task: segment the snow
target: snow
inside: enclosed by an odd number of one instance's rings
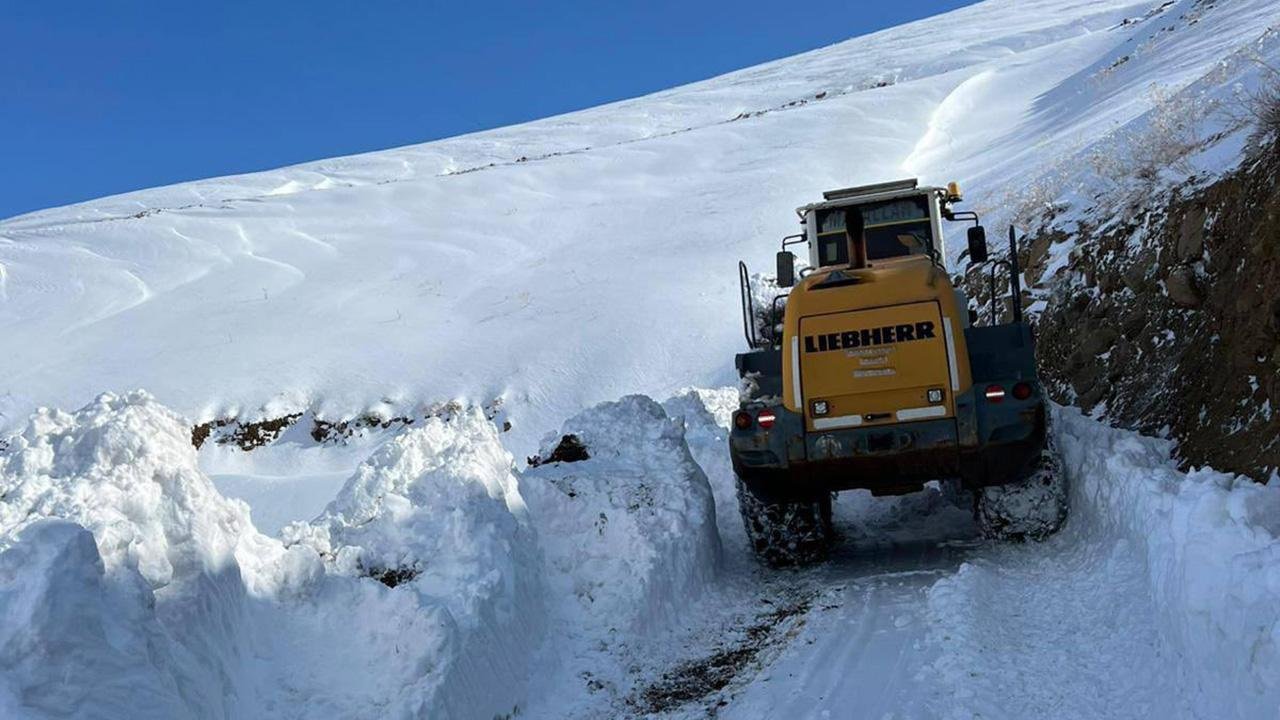
[[[1210,8],[1185,0],[1150,15],[1150,0],[991,0],[949,14],[669,91],[528,124],[411,147],[133,193],[0,221],[0,267],[4,267],[0,331],[8,342],[0,360],[0,432],[13,431],[36,406],[78,407],[105,389],[142,387],[197,422],[234,415],[250,421],[308,410],[329,419],[350,418],[376,406],[407,412],[425,402],[506,400],[511,412],[513,451],[529,454],[545,430],[589,405],[637,392],[663,398],[688,385],[723,387],[734,380],[730,356],[741,347],[735,261],[767,270],[780,237],[795,232],[794,208],[817,199],[823,189],[917,174],[930,183],[959,179],[996,234],[1013,202],[1063,159],[1076,168],[1095,144],[1121,137],[1156,104],[1152,82],[1176,91],[1196,81],[1229,93],[1245,71],[1222,72],[1217,63],[1234,50],[1249,50],[1276,13],[1271,1],[1243,0]],[[1125,54],[1132,57],[1114,72],[1100,73]]]
[[[1171,443],[1101,426],[1065,409],[1060,414],[1064,457],[1076,487],[1077,517],[1093,531],[1134,546],[1145,558],[1146,582],[1154,603],[1160,634],[1177,657],[1172,666],[1196,716],[1271,717],[1280,711],[1280,521],[1280,486],[1256,484],[1248,479],[1202,468],[1182,474],[1170,460]]]
[[[670,420],[660,404],[645,396],[632,396],[590,409],[566,421],[559,433],[546,437],[540,455],[547,458],[564,435],[575,435],[585,446],[590,457],[579,462],[547,463],[526,470],[521,477],[521,488],[528,497],[531,511],[548,531],[542,535],[558,594],[578,600],[570,618],[594,620],[609,630],[643,635],[677,618],[691,600],[700,596],[716,575],[720,554],[713,495],[705,475],[689,453],[681,423]]]
[[[501,445],[496,427],[477,408],[448,419],[431,418],[381,446],[357,470],[321,516],[308,524],[291,524],[281,533],[286,545],[306,545],[325,558],[334,573],[354,577],[396,575],[397,586],[414,593],[423,613],[444,618],[441,647],[423,657],[443,699],[439,711],[451,717],[466,717],[483,708],[492,716],[511,711],[526,691],[527,663],[544,631],[542,578],[538,542],[516,483],[512,457]]]
[[[189,714],[182,697],[182,663],[172,654],[149,603],[150,590],[136,573],[126,573],[109,583],[93,535],[82,526],[66,521],[44,519],[30,523],[11,538],[0,554],[0,607],[5,621],[0,624],[0,654],[5,672],[0,680],[0,715],[10,718],[35,717],[181,717]]]
[[[254,528],[245,502],[224,498],[200,468],[186,421],[141,391],[123,396],[106,394],[75,413],[40,410],[0,460],[0,668],[0,705],[16,717],[411,717],[494,717],[514,712],[528,699],[537,658],[559,661],[544,645],[550,626],[591,646],[606,631],[631,636],[664,627],[704,593],[716,575],[720,553],[712,490],[684,440],[684,423],[668,417],[659,403],[639,395],[592,408],[566,422],[562,431],[579,434],[592,456],[578,463],[547,463],[519,474],[496,426],[477,408],[414,425],[375,449],[316,519],[287,525],[276,539]]]
[[[475,707],[508,713],[523,693],[517,678],[539,634],[537,550],[521,534],[511,462],[486,419],[471,415],[414,429],[388,444],[364,464],[316,527],[327,543],[322,554],[302,542],[287,546],[256,531],[244,503],[223,498],[199,469],[186,422],[141,392],[121,397],[106,395],[74,414],[50,411],[37,414],[0,463],[0,538],[5,636],[0,665],[22,670],[6,674],[9,699],[35,717],[310,717],[319,714],[359,715],[373,709],[394,717],[422,711],[436,717],[467,717]],[[398,552],[432,553],[409,588],[398,592],[360,574],[359,563],[387,560],[376,554],[394,540]],[[390,492],[374,503],[364,494],[381,483],[426,504],[416,513],[398,513],[409,501]],[[353,533],[342,521],[359,519],[367,524]]]
[[[1170,443],[1107,427],[1073,409],[1055,410],[1055,433],[1073,491],[1073,515],[1063,532],[1043,544],[981,543],[964,514],[942,492],[875,502],[858,494],[837,500],[837,523],[858,542],[845,542],[828,565],[787,579],[790,589],[814,594],[803,625],[776,656],[743,671],[742,686],[714,694],[672,716],[745,718],[854,716],[884,718],[1134,718],[1273,718],[1280,712],[1278,641],[1280,637],[1279,489],[1203,469],[1183,474],[1169,458]]]
[[[106,394],[76,413],[39,411],[0,462],[0,546],[4,552],[6,621],[4,633],[17,641],[5,644],[3,665],[27,670],[9,678],[14,697],[47,716],[97,716],[107,708],[172,718],[174,706],[209,718],[231,712],[235,701],[222,686],[243,680],[245,668],[236,659],[247,654],[250,637],[242,633],[249,598],[295,573],[306,573],[306,562],[253,530],[246,505],[222,498],[198,468],[186,423],[142,392],[121,396]],[[126,674],[119,678],[99,668],[118,667]],[[138,678],[144,695],[135,695],[130,678]],[[139,704],[139,697],[153,695],[156,704]]]
[[[732,718],[811,714],[846,706],[874,708],[878,717],[1273,717],[1280,703],[1280,489],[1200,468],[1183,474],[1169,458],[1169,442],[1108,428],[1070,408],[1055,411],[1055,432],[1073,494],[1073,515],[1063,533],[1040,545],[979,542],[963,498],[942,485],[895,500],[848,493],[836,505],[844,542],[828,565],[795,574],[763,572],[752,560],[735,517],[730,473],[722,451],[735,391],[689,389],[661,404],[637,395],[587,409],[544,438],[543,459],[570,433],[586,446],[588,458],[517,469],[495,425],[476,409],[411,427],[373,450],[322,514],[271,539],[254,529],[244,503],[223,498],[200,469],[183,420],[145,394],[105,395],[76,413],[40,411],[0,459],[0,668],[0,707],[15,717],[254,717],[373,716],[490,717],[516,711],[533,718],[632,714],[671,680],[671,668],[694,667],[745,642],[751,659],[723,684],[672,706],[680,718],[722,705]],[[742,628],[772,616],[754,606],[798,614],[742,635]],[[400,569],[394,589],[377,581]]]
[[[903,717],[1276,717],[1280,712],[1280,490],[1200,468],[1184,474],[1169,459],[1169,446],[1061,409],[1055,429],[1072,485],[1074,514],[1060,535],[1043,544],[1006,546],[978,540],[963,497],[943,484],[903,499],[844,493],[835,505],[843,542],[825,567],[771,574],[753,562],[740,525],[725,442],[736,395],[731,355],[743,348],[734,262],[768,272],[779,238],[796,230],[793,210],[826,189],[917,174],[929,184],[958,179],[994,234],[1029,208],[1057,207],[1062,224],[1095,219],[1193,172],[1203,181],[1239,164],[1249,129],[1216,112],[1262,80],[1255,57],[1278,59],[1273,1],[991,0],[951,13],[692,85],[535,123],[382,152],[144,191],[0,221],[0,656],[0,716],[21,718],[388,717],[834,716]],[[213,442],[191,448],[192,425],[217,418],[270,419],[304,414],[277,442],[249,453]],[[410,417],[414,423],[359,433],[344,444],[315,444],[304,421]],[[515,458],[548,455],[566,433],[580,437],[589,458],[522,468]],[[1140,183],[1132,172],[1156,156],[1176,159]],[[496,423],[476,408],[501,401],[505,416]],[[1051,247],[1052,272],[1078,248]]]
[[[215,572],[242,562],[255,566],[269,555],[266,542],[252,529],[246,504],[224,499],[198,469],[187,426],[180,417],[155,403],[146,393],[138,392],[122,396],[104,394],[75,414],[45,409],[34,415],[2,460],[5,502],[0,507],[0,528],[14,533],[42,516],[70,519],[94,532],[103,548],[103,563],[109,571],[121,568],[137,571],[153,590],[167,587],[206,571]]]

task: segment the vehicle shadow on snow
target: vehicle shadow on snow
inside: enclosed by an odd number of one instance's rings
[[[876,498],[864,491],[846,493],[839,496],[833,510],[837,540],[827,560],[806,570],[826,577],[864,578],[901,572],[943,571],[957,569],[982,541],[971,511],[973,499],[971,494],[943,486],[930,485],[923,492],[897,497]]]
[[[940,577],[956,572],[983,542],[971,512],[972,496],[932,485],[923,492],[901,497],[874,498],[864,491],[839,495],[834,508],[837,541],[826,561],[803,568],[769,569],[752,560],[727,564],[748,575],[740,583],[757,591],[759,605],[744,623],[741,614],[723,628],[719,641],[701,655],[682,661],[637,690],[625,703],[637,715],[713,716],[758,675],[801,631],[811,610],[831,610],[840,606],[846,585],[899,576],[923,574]],[[745,542],[725,544],[726,553],[751,553]]]

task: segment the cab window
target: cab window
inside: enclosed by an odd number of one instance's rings
[[[817,212],[817,237],[819,261],[819,266],[845,265],[849,264],[846,230],[846,214],[844,209],[834,209]]]
[[[885,259],[910,255],[931,253],[934,244],[928,197],[920,196],[875,203],[862,207],[868,260]]]
[[[847,208],[836,208],[818,211],[816,219],[817,227],[818,258],[820,266],[845,265],[849,263],[847,230],[849,214],[862,212],[866,253],[868,261],[881,260],[911,255],[932,253],[935,243],[929,209],[930,203],[927,195],[897,199]]]

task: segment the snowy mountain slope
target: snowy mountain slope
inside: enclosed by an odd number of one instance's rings
[[[1277,11],[1271,2],[995,1],[667,92],[529,124],[401,149],[135,193],[0,221],[0,428],[14,428],[36,405],[78,406],[104,389],[145,387],[192,419],[273,417],[309,408],[336,419],[371,410],[391,414],[447,398],[504,399],[515,426],[510,442],[517,452],[531,451],[541,431],[593,402],[639,391],[664,396],[684,385],[731,381],[731,354],[740,346],[733,262],[767,263],[777,238],[795,228],[792,210],[826,188],[916,174],[928,181],[966,180],[975,206],[1000,206],[1026,175],[1151,109],[1151,83],[1176,89],[1212,71],[1224,55],[1255,40]]]
[[[1125,183],[1175,117],[1202,112],[1192,170],[1212,176],[1238,163],[1245,130],[1208,112],[1259,81],[1250,53],[1277,59],[1275,2],[995,1],[671,91],[524,125],[424,145],[122,195],[0,221],[0,637],[0,715],[18,717],[437,717],[768,716],[863,712],[875,717],[1274,717],[1280,703],[1276,491],[1208,470],[1182,474],[1168,462],[1169,444],[1103,428],[1071,411],[1059,413],[1058,434],[1074,484],[1075,514],[1066,532],[1041,546],[982,544],[958,499],[936,489],[898,500],[843,494],[836,505],[844,540],[830,566],[779,576],[757,570],[738,521],[723,435],[734,403],[731,355],[741,347],[733,263],[741,256],[761,270],[795,222],[790,210],[832,187],[917,174],[929,183],[961,179],[995,235],[1028,207],[1115,211],[1106,198],[1151,187]],[[208,443],[197,456],[188,443],[190,423],[216,418],[399,416],[451,398],[483,402],[498,398],[515,429],[503,435],[476,411],[373,431],[344,446],[318,444],[296,425],[277,444],[249,453]],[[586,437],[589,461],[518,470],[512,460],[555,445],[559,429]],[[147,387],[176,413],[142,395],[106,396],[73,415],[49,411],[25,421],[34,406],[80,407],[103,391]],[[661,406],[640,397],[581,409],[639,391],[661,399],[692,385]]]

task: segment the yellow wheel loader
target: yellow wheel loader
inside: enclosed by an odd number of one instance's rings
[[[1015,236],[1011,228],[1008,260],[989,261],[986,234],[975,213],[954,210],[962,199],[957,185],[927,188],[909,180],[824,192],[824,201],[798,208],[802,233],[784,238],[777,259],[777,286],[791,289],[758,308],[745,264],[739,264],[745,334],[751,350],[735,357],[743,388],[729,440],[743,520],[755,551],[770,565],[806,563],[823,557],[831,541],[831,498],[839,490],[865,489],[878,496],[919,492],[929,480],[957,480],[975,495],[975,515],[984,534],[1004,539],[1040,539],[1059,529],[1067,514],[1067,492],[1049,441],[1047,402],[1037,377],[1032,330],[1022,319]],[[989,323],[980,325],[964,294],[953,285],[946,266],[944,223],[973,223],[966,232],[968,262],[992,264],[992,311]],[[1007,264],[1011,293],[1007,323],[997,321],[994,265]],[[806,244],[809,265],[797,279],[795,257],[787,248]]]

